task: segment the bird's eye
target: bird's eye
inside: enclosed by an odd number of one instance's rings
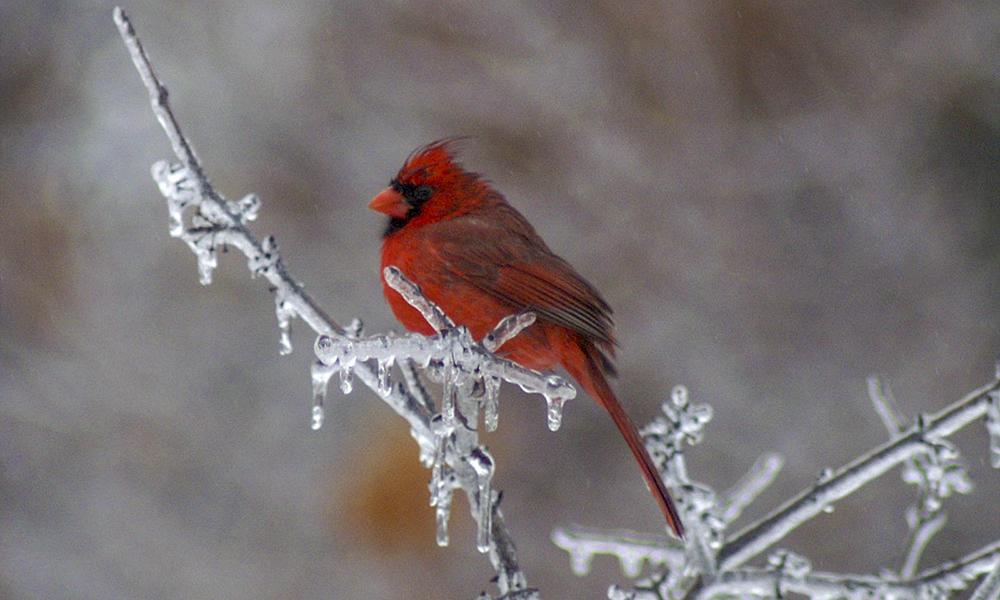
[[[431,196],[433,191],[431,187],[426,185],[419,185],[414,188],[411,194],[411,199],[417,203],[422,203],[427,201]]]

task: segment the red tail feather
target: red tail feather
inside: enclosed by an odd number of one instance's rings
[[[675,505],[636,427],[608,383],[600,367],[599,367],[592,358],[587,360],[588,373],[570,373],[609,413],[640,466],[648,487],[658,502],[670,528],[678,538],[683,538],[684,528]]]

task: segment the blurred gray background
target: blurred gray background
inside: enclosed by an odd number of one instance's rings
[[[1000,350],[1000,5],[994,0],[837,1],[715,0],[496,3],[349,0],[345,2],[140,2],[125,5],[217,190],[234,200],[255,191],[264,201],[255,232],[275,235],[292,272],[336,320],[363,319],[372,333],[397,328],[382,298],[377,269],[382,217],[365,208],[414,148],[437,138],[468,134],[463,162],[487,175],[553,246],[600,289],[614,308],[621,343],[619,391],[637,421],[647,422],[677,383],[716,411],[704,442],[688,454],[693,477],[725,491],[763,451],[780,451],[789,462],[776,483],[744,517],[744,525],[814,481],[821,468],[839,466],[887,439],[866,395],[865,377],[882,374],[907,414],[938,411],[991,379]],[[309,430],[311,333],[298,321],[293,355],[281,357],[271,295],[236,252],[222,257],[212,286],[199,286],[193,254],[167,234],[166,207],[148,173],[152,162],[172,156],[104,2],[6,2],[0,12],[0,598],[468,598],[492,587],[486,560],[477,554],[465,502],[456,502],[450,548],[436,548],[424,470],[405,425],[367,389],[331,397],[329,423],[319,432]],[[611,558],[598,559],[589,577],[572,576],[568,557],[548,540],[553,527],[574,524],[662,533],[663,520],[609,418],[585,396],[569,404],[561,431],[548,433],[542,400],[505,388],[499,431],[484,437],[500,464],[496,481],[530,582],[550,598],[602,598],[609,583],[629,583]],[[808,524],[781,544],[811,558],[816,569],[870,573],[900,566],[906,532],[903,509],[917,497],[895,471]],[[924,567],[957,557],[999,537],[1000,474],[988,467],[986,431],[979,424],[956,436],[978,489],[949,502],[949,522],[926,553]]]

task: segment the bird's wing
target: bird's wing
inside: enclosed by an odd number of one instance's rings
[[[479,218],[475,214],[440,222],[433,226],[433,251],[440,264],[449,270],[451,275],[511,305],[513,313],[531,310],[541,319],[580,333],[610,351],[614,343],[611,309],[594,288],[565,261],[552,253],[521,215],[511,210],[501,218]]]

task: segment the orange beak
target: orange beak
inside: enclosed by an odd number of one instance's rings
[[[391,188],[387,188],[376,196],[369,205],[369,208],[394,218],[402,219],[406,218],[410,210],[410,206],[400,193]]]

